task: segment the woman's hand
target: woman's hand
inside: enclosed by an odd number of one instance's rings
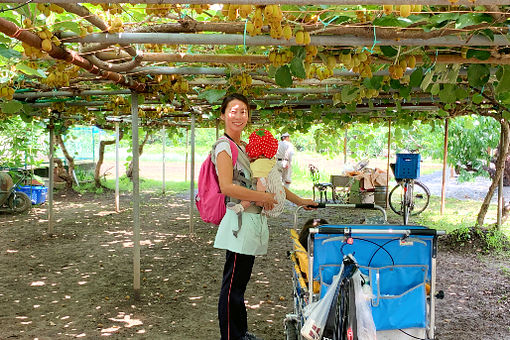
[[[267,210],[271,210],[275,207],[273,206],[278,203],[275,198],[275,194],[271,193],[265,193],[265,197],[263,201],[261,202],[264,209]]]
[[[311,206],[317,206],[318,204],[318,203],[310,199],[301,199],[299,205],[304,207],[303,208],[306,210],[313,210],[317,208],[308,207]]]

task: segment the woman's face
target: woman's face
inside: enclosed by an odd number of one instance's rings
[[[245,103],[239,100],[235,99],[227,104],[225,111],[225,113],[221,115],[221,119],[225,121],[225,130],[234,132],[235,131],[242,132],[246,125],[248,121],[249,114],[248,109]]]

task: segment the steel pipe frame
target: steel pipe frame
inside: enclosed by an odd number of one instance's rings
[[[241,34],[200,34],[178,33],[98,33],[80,37],[74,34],[70,35],[66,33],[63,36],[62,42],[92,43],[123,44],[161,44],[206,45],[271,46],[301,46],[295,42],[295,37],[289,40],[283,39],[275,39],[268,36],[245,36]],[[381,39],[377,42],[379,46],[496,46],[508,46],[509,42],[506,36],[502,35],[494,35],[494,42],[483,36],[478,35],[463,39],[455,35],[426,39],[399,39],[398,41],[391,39]],[[310,45],[323,46],[371,46],[374,42],[373,38],[363,38],[350,35],[336,36],[318,36],[316,35],[311,37]]]
[[[320,0],[307,0],[306,5],[343,5],[347,6],[370,5],[402,5],[409,4],[409,0]],[[145,4],[218,4],[218,0],[183,0],[185,1],[176,0],[109,0],[108,3]],[[510,3],[504,0],[478,0],[474,2],[467,0],[460,0],[454,4],[471,7],[481,5],[509,5]],[[276,0],[227,0],[221,2],[224,4],[239,4],[262,5],[267,5],[274,4]],[[432,5],[442,5],[447,6],[453,4],[447,0],[422,0],[420,1],[413,1],[413,4]],[[303,5],[303,0],[279,0],[277,4],[286,5]],[[62,3],[62,0],[32,0],[31,3]],[[0,0],[0,3],[25,3],[27,0]],[[93,4],[103,3],[103,0],[92,0],[86,2]],[[66,3],[83,3],[83,0],[67,0]]]

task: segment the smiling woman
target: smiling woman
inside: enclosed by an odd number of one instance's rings
[[[245,96],[238,94],[232,94],[225,98],[221,106],[221,118],[225,124],[225,133],[215,144],[211,153],[211,160],[215,164],[220,190],[226,197],[226,201],[238,204],[241,200],[253,203],[238,214],[229,208],[221,221],[215,238],[214,247],[226,250],[226,259],[223,272],[223,277],[218,306],[219,323],[222,340],[259,339],[254,335],[247,332],[247,317],[244,294],[252,272],[255,256],[266,254],[268,245],[269,235],[266,215],[262,213],[262,207],[266,210],[271,210],[277,202],[274,194],[255,190],[250,165],[250,160],[246,153],[246,144],[241,139],[242,132],[246,126],[249,118],[249,102]],[[315,204],[312,200],[302,199],[286,189],[285,194],[287,199],[296,204],[305,206]],[[238,153],[237,159],[231,155]],[[234,152],[231,148],[237,148]]]

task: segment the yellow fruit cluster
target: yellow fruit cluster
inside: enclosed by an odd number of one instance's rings
[[[405,72],[408,67],[413,69],[416,65],[416,60],[415,56],[410,55],[400,60],[398,63],[390,65],[389,69],[388,70],[392,79],[401,79],[404,75]]]
[[[165,107],[157,106],[156,108],[156,112],[161,115],[163,114],[167,114],[175,112],[175,108],[171,107]]]
[[[166,17],[170,12],[171,11],[173,6],[170,4],[147,4],[145,10],[146,14],[151,15],[153,15],[159,17]]]
[[[80,67],[73,65],[70,68],[67,63],[63,62],[59,62],[50,69],[47,77],[41,81],[50,87],[62,87],[69,86],[69,80],[77,77]]]
[[[394,12],[396,12],[399,16],[403,17],[407,17],[413,12],[421,12],[422,10],[422,5],[399,5],[395,6],[395,10],[393,5],[383,5],[383,9],[384,13],[388,15]]]
[[[121,14],[122,12],[122,6],[116,3],[101,3],[98,5],[100,5],[103,10],[103,11],[111,13],[110,14],[110,15],[114,15]]]
[[[261,34],[263,24],[269,25],[270,29],[270,37],[277,39],[283,37],[288,40],[292,37],[292,29],[289,24],[282,28],[283,13],[279,5],[256,6],[254,13],[252,5],[229,5],[227,15],[230,20],[235,20],[237,17],[236,11],[231,8],[238,8],[240,18],[247,18],[253,11],[253,16],[246,22],[246,30],[250,36],[255,36]],[[224,5],[224,11],[226,5]]]
[[[43,28],[41,31],[37,32],[37,34],[42,40],[42,44],[41,42],[42,49],[46,52],[50,52],[53,48],[52,44],[54,44],[58,47],[61,43],[58,39],[57,37],[53,36],[52,32],[50,32],[47,28]]]
[[[111,33],[119,33],[124,31],[123,26],[123,22],[121,18],[119,17],[111,17],[108,21],[108,26],[109,24],[108,31]]]
[[[276,67],[283,65],[289,62],[293,59],[293,53],[288,49],[283,51],[279,51],[276,49],[272,49],[274,50],[271,50],[268,56],[268,58],[272,65]]]
[[[311,41],[311,38],[309,33],[304,31],[305,30],[298,30],[295,34],[295,39],[297,44],[304,45],[309,45]]]
[[[189,89],[189,85],[187,80],[184,78],[180,76],[176,76],[176,81],[173,83],[172,88],[175,93],[178,93],[183,94],[187,93]]]
[[[253,10],[253,6],[248,4],[243,5],[233,4],[223,4],[222,11],[222,13],[224,17],[228,17],[229,20],[232,21],[236,20],[238,16],[244,19],[245,19],[251,14]]]
[[[262,26],[264,25],[263,12],[262,7],[257,7],[251,19],[248,20],[246,24],[246,30],[249,35],[252,36],[260,35],[262,32]]]
[[[305,63],[312,63],[314,59],[317,55],[318,54],[318,50],[317,46],[313,45],[306,45],[305,48],[306,55],[305,56]]]
[[[52,4],[42,3],[37,3],[36,7],[39,12],[43,14],[47,17],[52,13],[50,12],[56,12],[54,13],[60,14],[64,12],[64,9],[61,7],[53,3]]]
[[[0,84],[0,98],[3,98],[7,100],[12,100],[15,90],[5,84]]]
[[[80,37],[85,37],[88,33],[92,33],[94,29],[94,27],[90,25],[86,26],[84,26],[81,22],[79,23],[80,29]]]
[[[208,4],[194,4],[190,5],[190,8],[194,10],[197,14],[201,14],[202,13],[210,8],[210,5]]]
[[[276,109],[275,111],[275,115],[281,116],[287,118],[294,118],[294,113],[293,109],[289,106],[285,106],[280,109]]]
[[[371,55],[369,51],[356,52],[352,53],[350,50],[349,53],[344,53],[340,54],[339,59],[346,69],[351,70],[356,73],[359,73],[362,77],[371,78],[372,76],[372,72],[370,66],[372,59]]]
[[[356,16],[359,22],[362,23],[368,22],[373,20],[373,15],[369,12],[368,12],[364,9],[362,10],[356,10]]]
[[[108,101],[106,103],[106,109],[112,111],[112,115],[116,116],[120,115],[129,114],[129,107],[127,102],[123,96],[113,96],[115,97],[110,97]]]
[[[24,42],[22,42],[22,46],[24,50],[24,54],[29,58],[38,59],[42,58],[45,54],[43,51],[37,48],[33,47],[29,45]]]
[[[244,90],[248,88],[252,85],[252,78],[250,74],[242,72],[244,73],[237,74],[229,78],[229,82],[234,88]]]

